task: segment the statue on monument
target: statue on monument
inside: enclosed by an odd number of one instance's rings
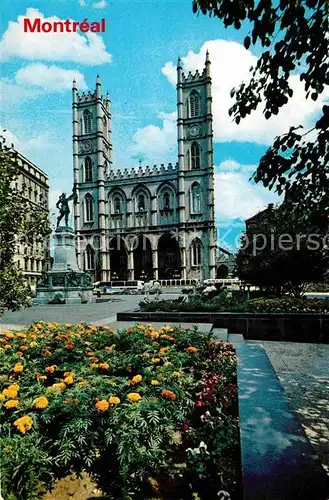
[[[68,226],[68,222],[69,218],[70,210],[68,202],[72,200],[73,199],[75,203],[77,201],[76,184],[74,184],[72,194],[68,197],[67,198],[65,193],[64,193],[60,196],[56,204],[56,208],[60,209],[59,210],[59,214],[60,214],[57,219],[57,221],[56,230],[59,226],[60,222],[63,218],[64,216],[65,220],[65,225]]]

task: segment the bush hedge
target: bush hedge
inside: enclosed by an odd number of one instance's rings
[[[158,311],[169,312],[236,312],[287,313],[291,312],[296,313],[318,313],[329,314],[329,300],[302,298],[296,298],[288,296],[277,298],[257,298],[249,300],[236,299],[224,292],[210,299],[207,299],[199,295],[190,296],[187,301],[183,296],[173,300],[147,301],[146,299],[139,304],[141,311],[152,312]]]
[[[56,479],[75,473],[87,472],[110,499],[215,499],[220,490],[229,491],[233,499],[237,495],[238,467],[238,430],[236,410],[236,358],[231,344],[214,342],[210,334],[203,334],[194,329],[173,328],[168,326],[156,330],[151,326],[138,325],[127,330],[114,332],[108,327],[96,327],[80,324],[74,326],[39,322],[22,332],[6,332],[0,338],[0,407],[2,490],[5,500],[29,500],[42,498],[47,489],[51,489]]]

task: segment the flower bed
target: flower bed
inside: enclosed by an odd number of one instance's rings
[[[2,487],[5,500],[41,499],[46,490],[51,488],[55,480],[71,473],[86,471],[109,498],[215,499],[220,490],[229,491],[232,498],[238,498],[239,454],[236,406],[236,359],[231,344],[214,342],[210,334],[202,334],[196,330],[166,327],[157,330],[139,325],[127,330],[113,333],[108,327],[93,327],[83,324],[74,326],[44,323],[33,324],[27,331],[15,333],[7,332],[0,337],[1,443]]]
[[[160,311],[167,312],[225,312],[286,313],[314,313],[329,314],[329,300],[287,297],[273,298],[260,298],[243,301],[235,299],[229,296],[225,292],[211,299],[207,299],[197,296],[190,297],[187,301],[182,297],[172,300],[150,301],[145,300],[139,303],[141,311],[150,312]]]

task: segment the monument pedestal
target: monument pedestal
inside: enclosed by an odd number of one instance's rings
[[[45,272],[41,280],[37,285],[36,292],[35,304],[78,304],[92,302],[96,301],[93,295],[92,277],[89,274],[79,269],[76,261],[75,244],[75,235],[73,229],[67,226],[57,228],[54,234],[55,247],[53,268],[49,271]]]

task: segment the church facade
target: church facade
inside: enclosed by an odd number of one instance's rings
[[[102,95],[101,83],[98,75],[95,93],[79,93],[75,81],[73,85],[73,157],[74,179],[78,194],[74,209],[77,256],[79,267],[92,273],[95,281],[151,279],[180,279],[184,281],[192,279],[202,280],[215,277],[216,270],[215,253],[214,181],[213,160],[213,128],[210,62],[208,52],[203,73],[185,74],[179,59],[177,69],[177,120],[178,160],[176,165],[169,164],[128,170],[113,167],[112,160],[111,127],[111,112],[109,96]]]

